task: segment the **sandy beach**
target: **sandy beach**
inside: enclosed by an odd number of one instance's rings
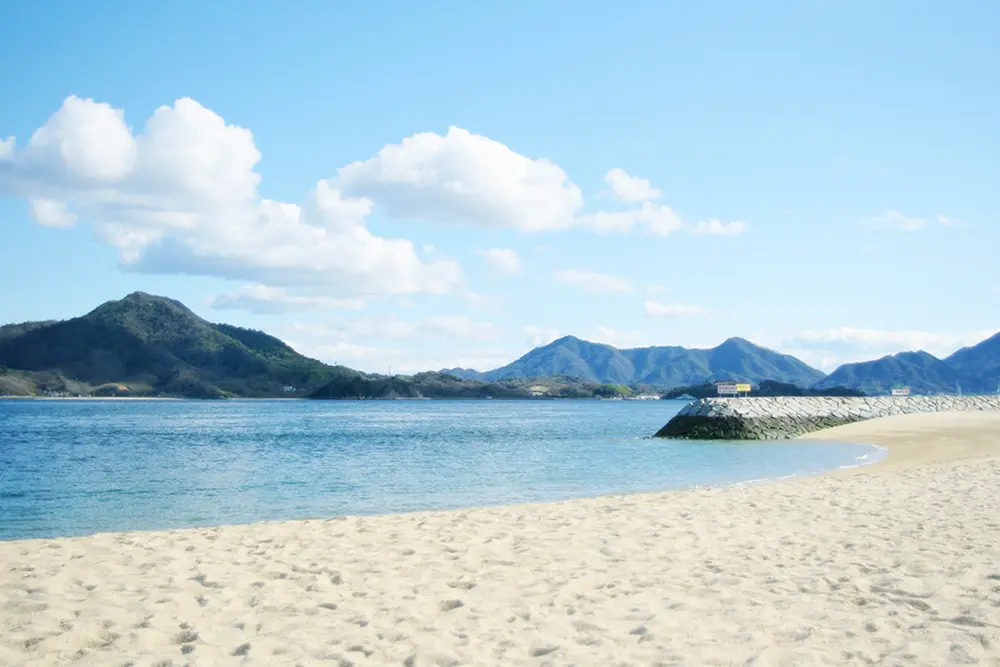
[[[462,665],[1000,665],[1000,414],[919,414],[856,424],[810,437],[881,444],[891,451],[884,463],[823,476],[733,488],[620,496],[543,504],[390,516],[290,522],[0,543],[0,665],[399,665],[412,667]]]

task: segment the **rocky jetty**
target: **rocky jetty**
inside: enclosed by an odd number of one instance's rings
[[[854,422],[896,415],[926,412],[981,411],[1000,411],[1000,395],[984,396],[921,396],[899,397],[842,397],[712,398],[698,400],[684,407],[675,417],[656,433],[654,437],[709,440],[764,440],[787,439],[827,428]]]

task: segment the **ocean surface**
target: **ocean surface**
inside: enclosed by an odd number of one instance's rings
[[[649,438],[685,404],[673,401],[194,401],[0,400],[0,539],[86,535],[94,532],[187,527],[545,501],[621,493],[730,484],[820,472],[876,460],[882,451],[867,445],[831,443],[739,443],[674,441]]]

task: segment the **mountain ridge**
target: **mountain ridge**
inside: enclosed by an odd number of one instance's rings
[[[568,335],[533,349],[510,363],[486,372],[463,367],[389,378],[340,366],[332,366],[300,354],[279,339],[264,332],[203,319],[178,300],[135,291],[121,299],[108,301],[79,317],[58,321],[51,320],[0,325],[0,394],[64,393],[91,395],[172,395],[201,398],[303,396],[378,398],[383,397],[434,397],[537,396],[536,379],[547,380],[546,397],[576,397],[620,394],[619,387],[667,389],[700,386],[720,380],[794,385],[810,391],[843,388],[881,395],[899,386],[909,386],[914,393],[992,393],[1000,388],[1000,333],[940,359],[925,351],[903,352],[869,361],[844,364],[827,375],[796,358],[733,336],[712,348],[661,346],[621,349]]]
[[[714,380],[731,380],[751,382],[769,380],[811,387],[826,375],[793,357],[754,344],[742,338],[732,337],[715,347],[706,349],[671,346],[659,346],[619,349],[607,344],[591,342],[572,336],[563,336],[546,345],[535,348],[511,363],[490,371],[481,372],[470,369],[447,369],[440,372],[461,373],[460,377],[494,381],[502,379],[563,376],[579,378],[584,381],[628,385],[643,384],[667,388],[691,385]]]
[[[442,370],[462,378],[484,380],[561,376],[578,377],[585,381],[628,384],[645,384],[665,389],[698,385],[719,380],[743,381],[758,384],[765,381],[792,384],[806,389],[823,391],[835,388],[845,388],[871,394],[888,394],[895,388],[907,386],[915,393],[992,393],[1000,390],[1000,332],[981,342],[961,349],[941,360],[925,351],[907,351],[867,361],[846,363],[826,374],[795,358],[755,344],[743,338],[732,336],[713,348],[686,348],[678,346],[660,346],[621,349],[605,344],[586,341],[573,336],[564,336],[546,345],[537,347],[508,364],[489,371],[461,368]]]

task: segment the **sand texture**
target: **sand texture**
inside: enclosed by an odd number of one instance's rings
[[[891,448],[889,461],[858,472],[737,488],[610,497],[545,504],[443,512],[0,543],[0,665],[572,665],[1000,665],[1000,414],[934,414],[865,422],[810,436],[880,443]]]

